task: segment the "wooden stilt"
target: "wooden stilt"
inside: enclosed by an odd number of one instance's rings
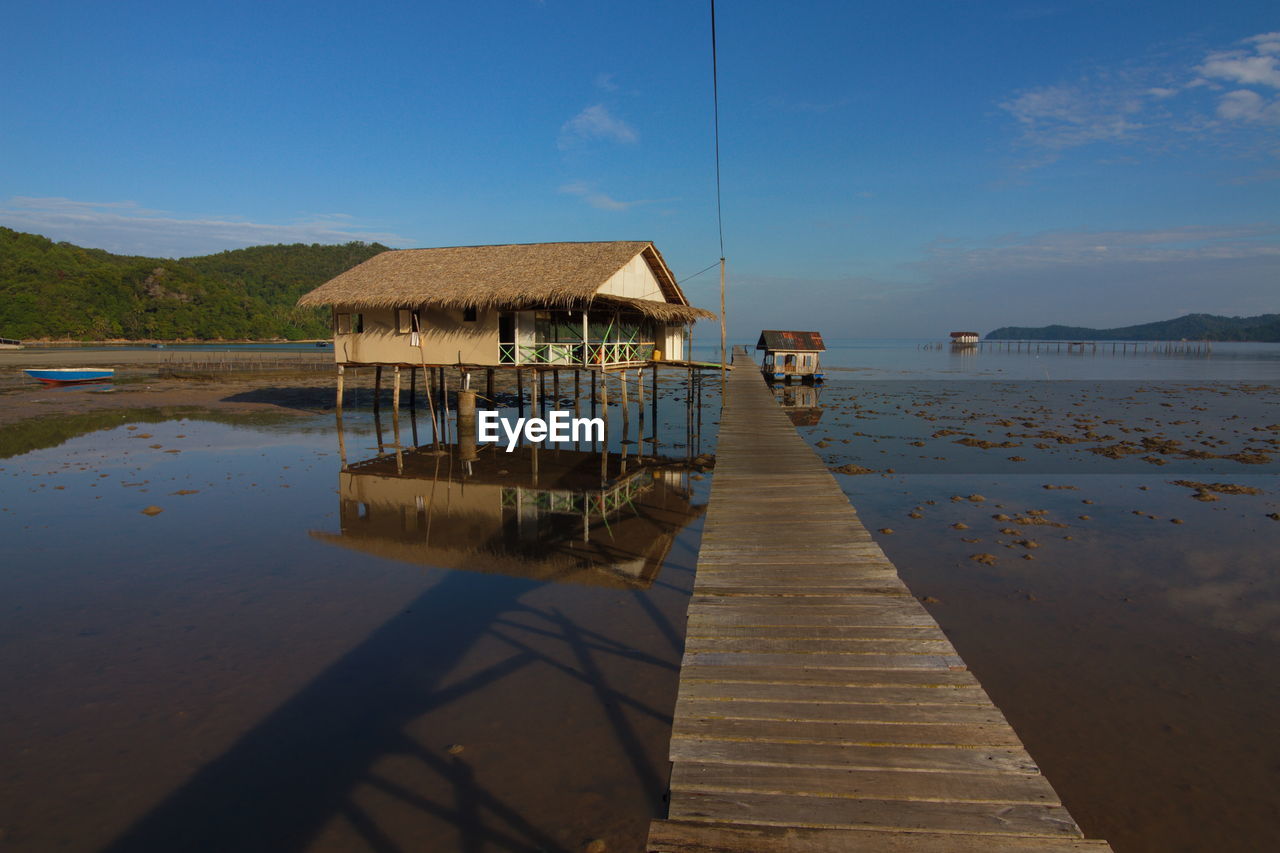
[[[598,371],[593,370],[590,372],[591,380],[590,396],[591,398],[591,416],[594,417],[597,415],[597,377]]]
[[[524,372],[522,368],[516,368],[518,416],[524,417],[525,412],[524,389]]]
[[[374,406],[376,412],[380,404],[380,395],[382,379],[382,366],[378,364],[375,368],[374,395]]]
[[[560,406],[560,381],[559,370],[555,369],[553,372],[553,408]]]
[[[336,379],[336,395],[335,408],[339,416],[342,414],[343,408],[344,386],[344,367],[338,364]]]
[[[487,408],[497,408],[494,406],[495,392],[495,370],[489,367],[486,371],[486,388]]]
[[[403,460],[402,445],[400,435],[399,415],[401,387],[401,371],[398,365],[393,368],[392,409],[393,443],[396,455],[397,473],[401,473],[403,469]]]

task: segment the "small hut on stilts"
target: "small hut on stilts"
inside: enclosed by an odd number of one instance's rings
[[[402,370],[409,370],[412,384],[418,369],[443,383],[445,369],[458,369],[469,383],[471,371],[486,370],[488,395],[492,399],[494,370],[515,370],[520,388],[528,370],[543,373],[564,369],[600,372],[665,365],[694,368],[687,360],[691,327],[695,320],[717,316],[690,304],[652,241],[615,241],[520,244],[393,250],[378,254],[301,297],[299,306],[329,306],[332,312],[335,360],[338,371],[338,407],[341,412],[344,371],[356,367],[373,367],[377,389],[384,368],[392,369],[397,402]]]

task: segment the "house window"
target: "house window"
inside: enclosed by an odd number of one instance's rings
[[[336,313],[334,326],[336,334],[342,334],[361,333],[363,330],[362,314],[356,313]]]
[[[397,329],[400,334],[407,334],[420,330],[420,325],[418,312],[407,308],[397,309]]]
[[[477,309],[474,307],[463,308],[463,320],[466,322],[477,322]]]

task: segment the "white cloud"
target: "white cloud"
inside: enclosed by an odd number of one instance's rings
[[[1214,52],[1196,69],[1205,78],[1223,80],[1242,85],[1259,85],[1280,88],[1280,33],[1260,34],[1244,41],[1253,48]]]
[[[595,140],[604,140],[630,144],[638,141],[638,133],[624,121],[612,115],[603,104],[596,104],[586,108],[573,118],[562,125],[558,140],[558,147],[562,150],[570,149]]]
[[[1280,124],[1280,100],[1267,101],[1259,94],[1251,90],[1242,89],[1226,93],[1219,102],[1217,114],[1224,119],[1266,123],[1267,124]]]
[[[255,245],[279,243],[343,243],[356,240],[403,245],[408,240],[396,234],[369,231],[344,214],[315,215],[305,220],[288,224],[259,223],[228,217],[183,217],[143,207],[132,201],[91,202],[60,198],[13,197],[0,204],[0,223],[16,230],[38,233],[56,241],[65,241],[88,247],[105,249],[116,253],[166,257],[184,257]]]
[[[1259,259],[1280,259],[1280,226],[1268,224],[1226,227],[1190,226],[1161,229],[1101,231],[1081,230],[1061,230],[1028,235],[1014,234],[992,240],[989,246],[962,246],[938,244],[929,247],[926,260],[920,265],[938,275],[949,276],[1057,267],[1083,267],[1104,265]]]
[[[673,200],[674,199],[643,199],[631,201],[624,201],[616,199],[598,190],[592,185],[583,181],[576,181],[559,186],[559,192],[579,197],[591,206],[601,210],[616,211],[624,211],[639,205],[644,205]]]
[[[1280,33],[1265,33],[1242,40],[1235,48],[1204,53],[1175,62],[1130,63],[1117,68],[1102,68],[1076,80],[1016,92],[998,105],[1019,123],[1021,145],[1040,152],[1027,166],[1043,165],[1059,158],[1066,150],[1097,144],[1122,145],[1156,151],[1196,144],[1256,154],[1274,150],[1273,140],[1259,137],[1260,126],[1280,123],[1280,99],[1270,91],[1280,87]],[[1226,83],[1232,90],[1223,94]]]

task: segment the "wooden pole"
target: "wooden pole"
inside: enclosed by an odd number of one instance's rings
[[[335,408],[340,417],[343,410],[344,384],[344,367],[338,364],[336,379],[336,397]]]
[[[488,407],[494,407],[495,389],[495,370],[489,367],[486,371],[486,397],[488,401]]]
[[[591,378],[591,386],[590,390],[591,402],[591,416],[594,418],[597,414],[597,375],[598,371],[592,370],[590,374]]]
[[[396,454],[397,472],[403,472],[403,458],[400,434],[399,416],[401,385],[400,367],[398,365],[393,368],[393,409],[392,413],[393,435],[393,442]]]
[[[721,366],[721,378],[723,383],[726,377],[727,347],[726,289],[726,265],[725,258],[721,256],[720,263],[720,308]]]
[[[517,384],[517,390],[518,412],[519,416],[523,417],[525,412],[524,391],[524,377],[522,367],[515,368]]]

